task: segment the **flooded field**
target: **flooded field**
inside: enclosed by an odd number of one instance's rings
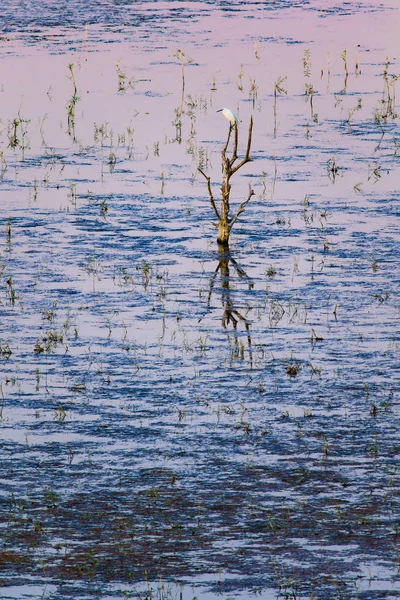
[[[10,3],[0,14],[0,478],[0,598],[206,600],[259,597],[265,599],[398,599],[400,592],[399,450],[400,178],[398,11],[395,1],[344,3],[287,0],[280,2],[60,2]],[[254,120],[250,158],[231,178],[230,217],[237,216],[228,245],[219,248],[210,191],[220,212],[221,154],[231,125],[217,110],[227,106],[238,115],[238,163],[246,154],[250,117]]]

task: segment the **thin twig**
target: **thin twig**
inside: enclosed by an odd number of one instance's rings
[[[207,186],[211,205],[214,210],[215,213],[218,220],[220,219],[220,216],[216,206],[211,187],[211,182],[210,177],[205,174],[199,167],[198,170],[204,177],[207,181]]]
[[[255,195],[255,193],[250,184],[249,185],[249,193],[248,197],[244,202],[240,204],[235,215],[232,219],[229,225],[229,232],[230,232],[234,224],[238,218],[242,213],[253,195]]]
[[[249,124],[248,141],[246,151],[246,158],[250,158],[250,154],[252,138],[253,120],[253,116],[251,115]]]
[[[231,169],[234,163],[237,159],[238,158],[237,154],[238,144],[238,125],[236,124],[233,126],[235,130],[234,135],[234,143],[232,152],[232,156],[229,162],[229,169]]]
[[[225,155],[229,144],[231,133],[232,127],[230,124],[230,126],[226,143],[222,151],[223,158],[225,158]]]

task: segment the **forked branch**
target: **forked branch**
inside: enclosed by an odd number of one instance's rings
[[[230,232],[234,224],[244,210],[247,204],[248,204],[252,197],[255,193],[250,184],[249,185],[249,193],[247,198],[244,202],[240,204],[235,215],[230,222],[229,227],[229,232]]]
[[[246,152],[245,156],[239,164],[235,167],[230,169],[230,175],[228,176],[231,176],[236,172],[243,166],[248,162],[252,160],[250,156],[251,144],[252,140],[253,118],[251,114],[249,126],[248,137]],[[233,159],[230,166],[232,167],[234,161]],[[236,161],[236,156],[235,159]]]

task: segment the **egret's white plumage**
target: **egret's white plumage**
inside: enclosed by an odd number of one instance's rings
[[[230,109],[226,108],[222,108],[217,111],[218,112],[222,112],[223,116],[231,123],[231,126],[238,126],[239,124],[238,118],[236,116]]]

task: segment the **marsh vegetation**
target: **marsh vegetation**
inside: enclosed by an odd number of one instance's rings
[[[0,421],[1,481],[0,596],[6,598],[132,598],[151,599],[259,597],[267,599],[396,599],[399,592],[399,285],[399,128],[396,97],[399,67],[394,48],[397,42],[389,0],[377,10],[365,3],[325,12],[297,7],[309,29],[301,33],[290,2],[285,8],[233,3],[229,10],[208,2],[202,14],[194,3],[175,12],[166,5],[119,8],[124,27],[109,14],[108,26],[101,26],[102,2],[92,14],[79,2],[72,3],[62,29],[39,7],[34,27],[21,6],[18,29],[8,29],[6,7],[0,53],[2,111],[0,117]],[[344,22],[358,27],[358,46],[334,35]],[[229,105],[240,120],[232,129],[216,110]],[[376,22],[376,38],[370,38],[358,24]],[[320,24],[319,39],[310,42]]]

